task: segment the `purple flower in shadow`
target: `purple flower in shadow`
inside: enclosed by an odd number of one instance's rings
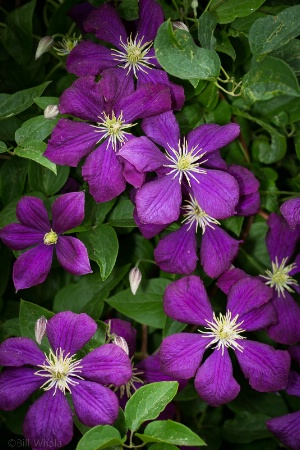
[[[282,214],[290,226],[291,228],[295,228],[298,225],[300,225],[300,197],[288,200],[281,205],[280,210]]]
[[[167,315],[178,321],[200,326],[199,334],[189,333],[183,333],[171,335],[163,340],[160,351],[161,367],[163,372],[170,376],[188,379],[195,376],[195,387],[201,397],[210,405],[217,406],[230,402],[239,394],[240,387],[233,376],[233,371],[228,349],[233,349],[242,370],[253,389],[262,392],[276,391],[286,387],[290,365],[290,357],[287,351],[276,350],[268,345],[248,340],[244,333],[261,329],[276,321],[276,314],[269,301],[272,295],[272,290],[257,279],[243,279],[234,284],[228,295],[226,314],[216,315],[213,311],[201,279],[195,276],[188,276],[172,283],[167,287],[164,297],[164,309]],[[213,351],[202,364],[204,351],[211,347]]]
[[[51,267],[54,248],[59,262],[64,269],[75,275],[82,275],[92,272],[86,248],[84,244],[77,238],[61,235],[65,232],[80,225],[84,218],[84,192],[77,192],[62,195],[55,200],[52,207],[52,225],[49,220],[47,211],[40,198],[25,196],[17,203],[16,214],[20,223],[11,223],[0,230],[0,237],[7,246],[16,251],[23,250],[29,247],[33,247],[20,255],[15,262],[13,269],[13,280],[16,290],[28,288],[41,283],[46,279]]]
[[[51,348],[48,354],[44,354],[35,342],[26,337],[9,338],[0,345],[0,365],[6,367],[0,377],[0,409],[7,411],[14,410],[30,397],[32,393],[38,389],[45,391],[30,407],[26,415],[23,427],[25,437],[29,440],[31,447],[36,450],[44,447],[37,442],[53,442],[53,449],[61,447],[71,442],[73,434],[73,425],[72,412],[66,397],[66,392],[70,393],[76,416],[84,424],[90,427],[98,425],[111,424],[115,421],[118,415],[119,404],[116,395],[106,385],[112,384],[118,386],[127,382],[131,376],[131,366],[129,358],[125,352],[114,344],[106,344],[91,351],[81,359],[77,358],[76,353],[90,340],[97,330],[97,325],[94,320],[85,314],[76,314],[72,312],[61,312],[52,317],[47,324],[47,335]]]

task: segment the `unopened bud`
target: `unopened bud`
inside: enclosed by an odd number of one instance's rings
[[[43,316],[42,316],[36,321],[35,326],[35,338],[38,344],[41,344],[43,338],[46,332],[47,319]]]
[[[179,29],[182,30],[189,32],[189,28],[184,23],[180,21],[173,21],[172,24],[173,30]]]
[[[50,36],[44,36],[39,42],[36,52],[35,56],[35,60],[36,60],[43,54],[48,51],[52,48],[54,43],[54,39]]]
[[[49,105],[45,108],[44,113],[44,117],[47,119],[54,119],[59,114],[59,110],[57,105]]]
[[[133,294],[134,295],[135,295],[140,284],[142,277],[141,271],[137,268],[139,267],[135,267],[129,271],[129,281],[131,290]]]
[[[129,354],[129,350],[128,345],[126,341],[123,337],[115,335],[112,342],[116,345],[123,349],[126,353],[128,356]]]

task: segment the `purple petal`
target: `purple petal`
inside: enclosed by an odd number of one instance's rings
[[[289,258],[293,255],[297,241],[299,237],[299,232],[295,229],[291,229],[287,222],[286,222],[284,218],[272,212],[269,217],[267,222],[269,226],[269,230],[266,237],[266,243],[270,256],[272,262],[275,262],[276,256],[280,265],[283,258]]]
[[[43,242],[45,231],[39,231],[17,223],[13,223],[2,228],[0,232],[0,237],[6,246],[14,250],[22,250],[34,245],[38,244]],[[50,231],[50,228],[47,230]]]
[[[291,370],[289,374],[288,383],[286,390],[286,392],[290,395],[300,396],[300,374],[293,370]]]
[[[216,407],[230,402],[239,394],[240,388],[239,384],[236,381],[233,376],[232,365],[227,348],[224,349],[224,354],[222,354],[222,350],[215,350],[205,361],[198,370],[195,379],[195,387],[201,398],[210,405]]]
[[[146,135],[152,139],[156,143],[168,150],[170,146],[171,147],[177,149],[180,136],[179,126],[177,122],[173,112],[172,111],[161,114],[161,115],[143,120],[142,128]]]
[[[188,225],[184,225],[178,230],[169,234],[160,240],[154,252],[154,257],[156,262],[161,269],[167,272],[182,274],[190,274],[195,270],[198,258],[197,255],[197,248],[196,237],[194,229],[188,230]]]
[[[110,4],[105,4],[98,8],[93,11],[88,17],[84,23],[84,27],[87,33],[94,33],[97,38],[101,40],[112,44],[118,48],[122,49],[120,45],[120,38],[125,45],[127,41],[127,34],[124,26],[118,14],[114,8]]]
[[[33,365],[35,366],[43,364],[45,360],[45,355],[39,348],[35,342],[28,338],[22,337],[16,337],[12,338],[9,338],[3,342],[0,346],[0,366],[8,366],[19,367],[25,365]]]
[[[115,393],[108,388],[93,382],[80,380],[78,384],[72,387],[72,399],[74,406],[75,413],[80,421],[87,426],[92,427],[99,425],[112,425],[117,418],[119,407],[119,403]]]
[[[251,171],[250,171],[246,168],[242,166],[232,164],[228,166],[228,173],[230,173],[237,180],[239,187],[241,197],[242,196],[252,194],[258,191],[260,183],[259,182],[255,177]]]
[[[160,5],[154,0],[140,0],[139,5],[139,19],[137,31],[139,38],[143,36],[145,41],[152,41],[155,39],[159,26],[164,22],[164,16],[163,11]]]
[[[200,252],[200,259],[204,270],[211,278],[216,278],[229,269],[239,250],[239,244],[243,241],[239,241],[233,238],[227,233],[219,227],[215,225],[214,229],[207,227],[202,237]]]
[[[238,204],[236,208],[237,214],[238,215],[243,216],[247,216],[256,214],[259,210],[260,206],[260,196],[259,192],[255,192],[255,193],[244,196],[241,196]]]
[[[252,277],[248,277],[240,280],[235,283],[232,287],[228,295],[227,310],[231,312],[233,318],[234,317],[239,314],[239,321],[243,319],[243,316],[267,303],[272,297],[273,293],[272,289],[265,285],[263,282],[256,278]],[[250,323],[249,325],[253,331],[254,329]],[[242,328],[245,328],[244,323]]]
[[[73,237],[65,236],[60,236],[56,245],[56,250],[57,258],[62,267],[67,271],[75,275],[84,275],[92,272],[88,255],[87,250],[84,244],[78,239]]]
[[[193,193],[200,206],[207,214],[216,219],[222,219],[227,218],[235,214],[235,208],[239,199],[239,191],[237,181],[230,175],[222,171],[209,169],[205,169],[207,173],[203,174],[196,174],[197,181],[191,178],[191,184]]]
[[[151,83],[143,85],[132,94],[122,99],[115,105],[114,109],[115,113],[123,111],[123,116],[127,123],[131,123],[140,118],[147,118],[161,114],[171,109],[171,102],[170,91],[166,86]]]
[[[13,280],[16,290],[25,289],[43,282],[47,277],[51,268],[53,253],[53,245],[46,245],[42,243],[37,246],[27,251],[20,255],[14,264],[13,269]]]
[[[106,108],[109,112],[114,108],[116,103],[120,100],[132,94],[135,90],[134,82],[133,77],[126,75],[126,71],[122,68],[116,67],[104,71],[101,79],[99,83],[105,99],[106,104]]]
[[[202,280],[196,276],[188,276],[173,282],[167,286],[164,296],[164,310],[166,314],[174,319],[184,323],[207,326],[206,320],[212,321],[213,317],[213,312]]]
[[[107,48],[102,45],[89,41],[83,41],[76,45],[72,50],[68,56],[66,63],[67,71],[76,75],[79,77],[86,76],[95,76],[100,74],[104,70],[113,67],[117,66],[118,62],[115,61],[110,49]]]
[[[288,345],[292,345],[297,343],[300,339],[300,308],[299,306],[290,294],[286,292],[285,297],[281,296],[279,297],[275,292],[272,300],[272,304],[275,309],[278,316],[278,322],[274,325],[268,328],[268,333],[271,338],[277,342]]]
[[[300,224],[300,197],[288,200],[281,205],[280,210],[286,221],[287,221],[291,228],[295,228],[296,226]]]
[[[80,225],[84,218],[84,209],[85,199],[84,192],[73,192],[62,195],[55,200],[52,207],[52,226],[54,231],[59,234],[63,233],[67,231]]]
[[[138,215],[142,223],[162,225],[171,223],[179,218],[180,212],[180,207],[182,198],[181,191],[181,187],[178,180],[174,180],[170,177],[166,176],[160,179],[146,183],[143,187],[138,190],[136,196],[136,206]]]
[[[76,167],[81,159],[93,150],[96,144],[102,137],[101,133],[96,132],[96,128],[86,123],[72,121],[67,119],[60,119],[53,131],[44,155],[46,157],[51,161],[61,165],[68,165],[74,167]]]
[[[252,310],[244,315],[239,316],[238,322],[242,322],[240,327],[248,331],[262,330],[269,326],[277,323],[277,314],[271,302],[268,302],[260,307]]]
[[[95,122],[99,121],[99,117],[104,107],[104,101],[102,92],[101,92],[99,83],[95,82],[95,78],[91,76],[89,77],[84,77],[77,80],[69,88],[64,91],[60,99],[59,109],[61,114],[69,114],[84,120],[89,120]]]
[[[220,277],[217,282],[217,286],[226,294],[228,294],[233,284],[242,279],[248,277],[248,276],[243,270],[236,268],[232,268],[229,270]]]
[[[131,362],[124,350],[113,344],[104,344],[104,345],[91,351],[90,353],[83,358],[81,364],[83,368],[81,373],[83,377],[96,382],[107,385],[112,384],[116,386],[120,386],[128,382],[132,375]]]
[[[73,434],[73,427],[72,412],[67,400],[62,392],[58,388],[55,395],[53,395],[53,389],[45,392],[29,409],[26,415],[23,427],[25,438],[29,440],[30,445],[33,450],[45,450],[45,443],[47,443],[47,448],[54,450],[66,445],[72,440]]]
[[[124,191],[126,186],[126,181],[123,175],[123,167],[115,152],[111,146],[105,140],[95,151],[88,156],[82,168],[82,173],[84,180],[88,182],[91,195],[93,196],[96,202],[106,202],[116,197]]]
[[[272,392],[286,388],[290,366],[290,358],[287,351],[277,350],[268,345],[248,340],[244,340],[242,344],[243,346],[243,352],[239,351],[235,353],[245,377],[248,379],[252,388],[260,392]]]
[[[11,411],[18,407],[29,398],[31,394],[41,387],[45,380],[41,377],[34,375],[37,369],[25,367],[23,368],[10,368],[3,371],[0,377],[0,409],[6,411]]]
[[[59,348],[65,351],[64,355],[68,354],[73,355],[77,352],[90,340],[97,330],[97,323],[87,315],[85,313],[77,314],[70,311],[64,311],[66,312],[61,312],[53,316],[47,323],[47,336],[51,346],[55,353]]]
[[[209,124],[201,125],[189,133],[187,138],[189,146],[189,148],[196,147],[201,148],[203,152],[209,153],[219,149],[227,145],[235,139],[237,138],[240,132],[240,128],[238,124],[232,123],[227,125],[221,126],[214,124]]]
[[[126,341],[129,348],[129,357],[132,357],[134,355],[136,348],[136,336],[137,332],[135,328],[131,325],[131,323],[121,319],[117,319],[113,318],[111,319],[105,320],[105,323],[110,324],[110,333],[124,338]]]
[[[69,11],[68,14],[76,24],[79,28],[82,33],[84,33],[83,23],[86,19],[89,14],[95,9],[90,3],[84,3],[73,6]]]
[[[205,155],[205,159],[207,159],[207,161],[205,163],[205,167],[214,169],[218,169],[227,171],[227,165],[223,158],[222,157],[219,150],[217,150],[210,153],[207,155]]]
[[[130,184],[136,188],[140,188],[145,183],[146,175],[145,173],[142,173],[135,169],[134,165],[133,165],[124,159],[123,160],[123,175],[126,181]],[[118,152],[118,156],[119,158],[119,154]]]
[[[150,239],[159,233],[164,229],[165,229],[168,224],[164,225],[147,224],[143,224],[140,220],[137,213],[136,209],[135,207],[133,214],[134,219],[142,234],[146,239]]]
[[[172,377],[186,379],[188,379],[194,376],[201,363],[204,352],[209,341],[198,334],[181,333],[169,336],[164,339],[161,345],[159,356],[160,356],[161,366],[162,372]]]
[[[299,366],[300,366],[300,345],[296,345],[294,346],[289,348],[288,350],[290,355],[292,359],[296,361]]]
[[[168,87],[170,91],[171,97],[171,104],[172,110],[180,110],[183,106],[185,99],[184,91],[183,87],[170,82],[167,73],[160,69],[152,68],[146,73],[139,71],[137,82],[137,88],[147,83],[151,83],[164,85]],[[154,58],[150,61],[154,64]]]
[[[266,422],[267,427],[275,436],[292,450],[299,450],[300,446],[300,411],[293,413],[271,419]]]
[[[21,224],[40,231],[47,232],[51,229],[47,211],[41,199],[35,197],[25,196],[18,202],[16,209],[16,214],[17,218]]]
[[[140,137],[134,138],[122,146],[118,154],[120,156],[131,163],[139,172],[153,172],[164,165],[167,161],[165,156],[151,140],[144,136]]]

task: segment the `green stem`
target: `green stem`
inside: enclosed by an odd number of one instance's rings
[[[212,3],[213,0],[209,0],[209,1],[204,11],[204,12],[208,11],[209,8],[211,3]]]
[[[49,73],[48,75],[48,79],[50,79],[53,74],[58,68],[63,67],[63,65],[61,61],[55,65]]]

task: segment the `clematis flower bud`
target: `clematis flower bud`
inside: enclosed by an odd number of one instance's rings
[[[47,119],[55,119],[59,112],[58,106],[56,105],[49,105],[45,108],[44,113],[44,117]]]
[[[128,356],[129,354],[129,349],[128,345],[126,341],[123,337],[115,335],[112,342],[116,345],[123,349],[126,353]]]
[[[179,29],[182,30],[189,32],[189,28],[182,22],[180,21],[173,21],[172,24],[173,30]]]
[[[135,267],[129,271],[129,279],[131,291],[132,291],[133,295],[135,295],[140,284],[142,277],[141,271],[137,268],[139,267]]]
[[[35,56],[35,60],[36,60],[43,54],[51,49],[54,43],[54,39],[50,36],[44,36],[39,42],[36,52]]]
[[[41,344],[43,338],[46,332],[47,320],[44,316],[42,316],[36,321],[35,326],[35,338],[38,344]]]

